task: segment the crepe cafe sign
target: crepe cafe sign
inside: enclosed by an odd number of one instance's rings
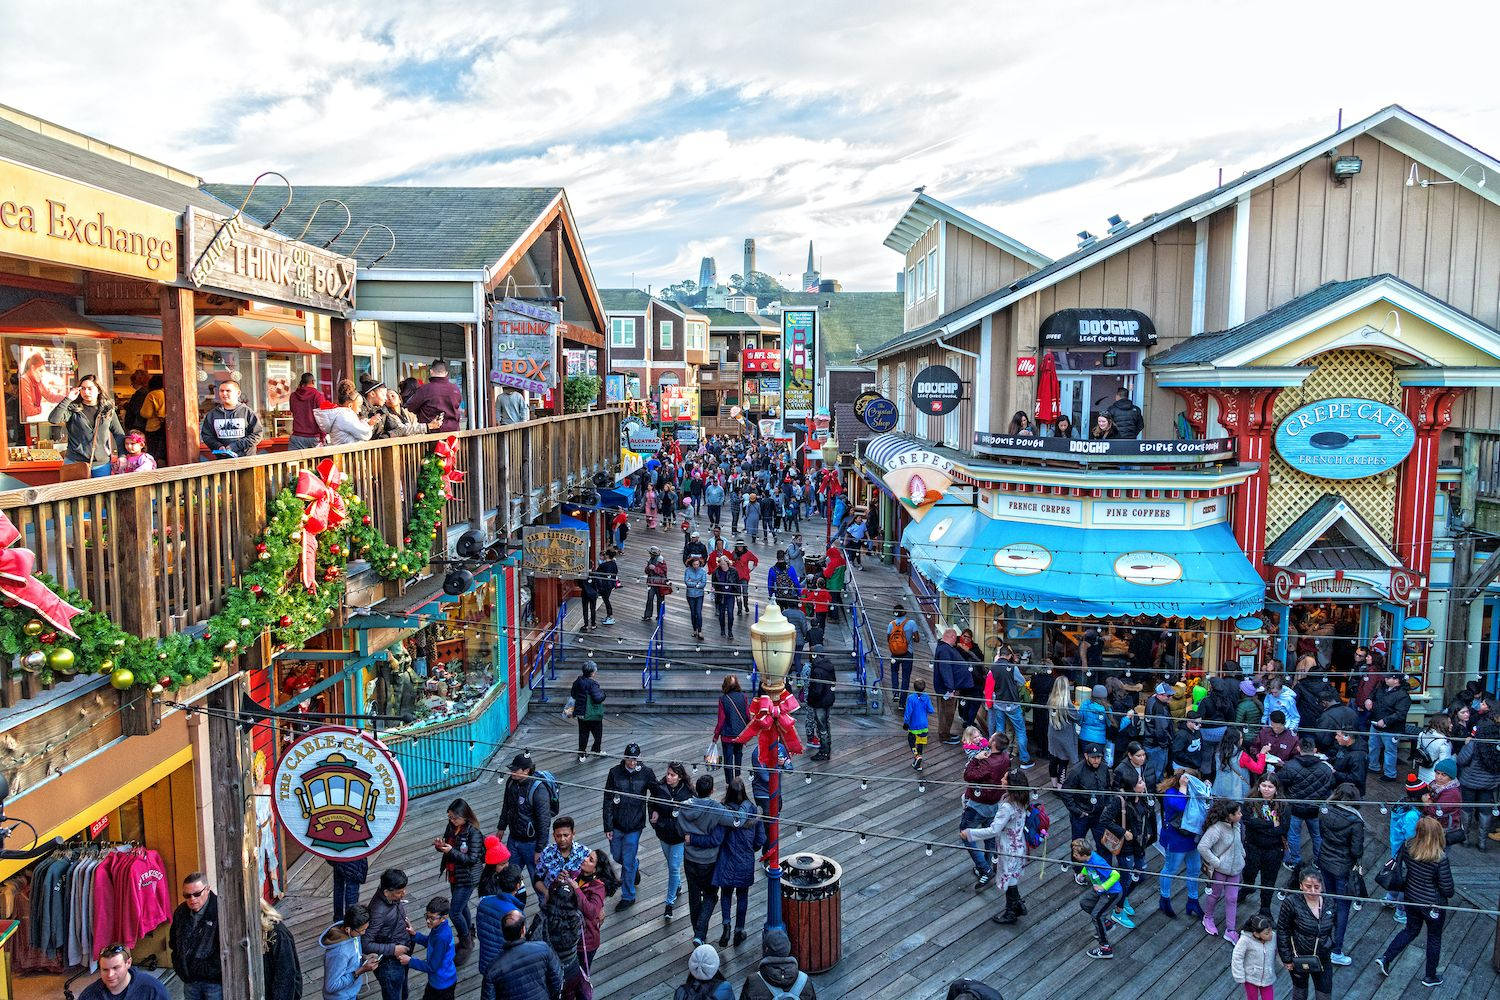
[[[168,210],[14,164],[0,163],[0,253],[107,273],[164,281],[175,279],[177,267],[177,215]]]
[[[1332,398],[1302,406],[1288,414],[1276,431],[1275,444],[1278,454],[1294,469],[1319,478],[1339,480],[1360,479],[1390,470],[1405,460],[1415,443],[1415,432],[1411,421],[1399,408],[1373,400],[1358,398]]]

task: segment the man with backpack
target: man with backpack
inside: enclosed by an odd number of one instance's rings
[[[764,932],[762,943],[763,956],[757,968],[748,974],[739,995],[741,1000],[816,1000],[816,990],[806,973],[799,970],[796,958],[792,956],[789,938],[785,930],[777,928]]]
[[[525,867],[532,879],[536,878],[538,857],[547,848],[552,818],[560,807],[555,780],[548,772],[538,772],[530,754],[518,753],[512,760],[504,792],[502,810],[497,832],[504,837],[510,831],[506,842],[516,865]]]
[[[768,571],[768,594],[783,611],[797,604],[800,599],[800,582],[795,571],[789,564],[786,550],[777,550],[776,561]]]
[[[905,612],[903,605],[898,602],[893,609],[893,618],[888,626],[886,640],[892,663],[890,686],[895,696],[892,705],[904,705],[909,688],[913,662],[913,649],[921,632],[915,620]]]

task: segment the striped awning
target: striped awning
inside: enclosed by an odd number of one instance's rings
[[[867,463],[876,467],[881,474],[889,469],[890,462],[901,455],[922,450],[930,450],[930,446],[903,433],[889,432],[869,439],[864,445],[863,459]]]

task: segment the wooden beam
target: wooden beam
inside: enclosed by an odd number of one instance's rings
[[[563,270],[564,264],[562,219],[560,215],[549,228],[549,258],[551,266],[550,287],[554,300],[553,305],[561,316],[563,304],[560,300],[563,294]],[[565,323],[559,322],[557,326],[556,363],[557,390],[554,397],[554,414],[559,415],[565,414],[566,378],[566,361],[564,331]]]
[[[354,333],[352,320],[338,317],[330,317],[330,336],[331,348],[330,355],[335,383],[342,378],[354,379]]]
[[[210,743],[212,757],[214,814],[219,855],[219,879],[215,888],[219,898],[219,939],[223,982],[243,985],[243,996],[265,996],[259,911],[260,895],[252,837],[258,834],[255,820],[248,737],[237,720],[245,674],[240,674],[211,694]],[[265,666],[259,645],[246,653],[251,670]]]
[[[197,462],[200,453],[197,358],[195,351],[193,298],[191,290],[165,286],[161,288],[162,352],[164,391],[167,410],[176,417],[166,421],[167,447],[167,461],[169,465],[185,465]]]

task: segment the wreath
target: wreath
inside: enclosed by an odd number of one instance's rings
[[[400,545],[388,544],[375,528],[367,506],[326,459],[314,470],[304,469],[268,503],[268,522],[254,544],[255,558],[238,584],[227,591],[223,609],[209,619],[200,634],[181,633],[159,638],[136,637],[96,610],[75,590],[64,588],[46,574],[29,574],[35,558],[23,548],[0,549],[24,564],[25,572],[0,570],[0,653],[14,658],[22,669],[38,674],[45,685],[59,677],[90,671],[109,675],[111,686],[123,691],[140,685],[156,695],[191,683],[228,666],[268,632],[275,652],[301,644],[327,627],[346,592],[349,561],[360,557],[383,580],[411,579],[427,566],[451,485],[463,479],[456,469],[457,441],[451,436],[420,464],[412,513]]]

